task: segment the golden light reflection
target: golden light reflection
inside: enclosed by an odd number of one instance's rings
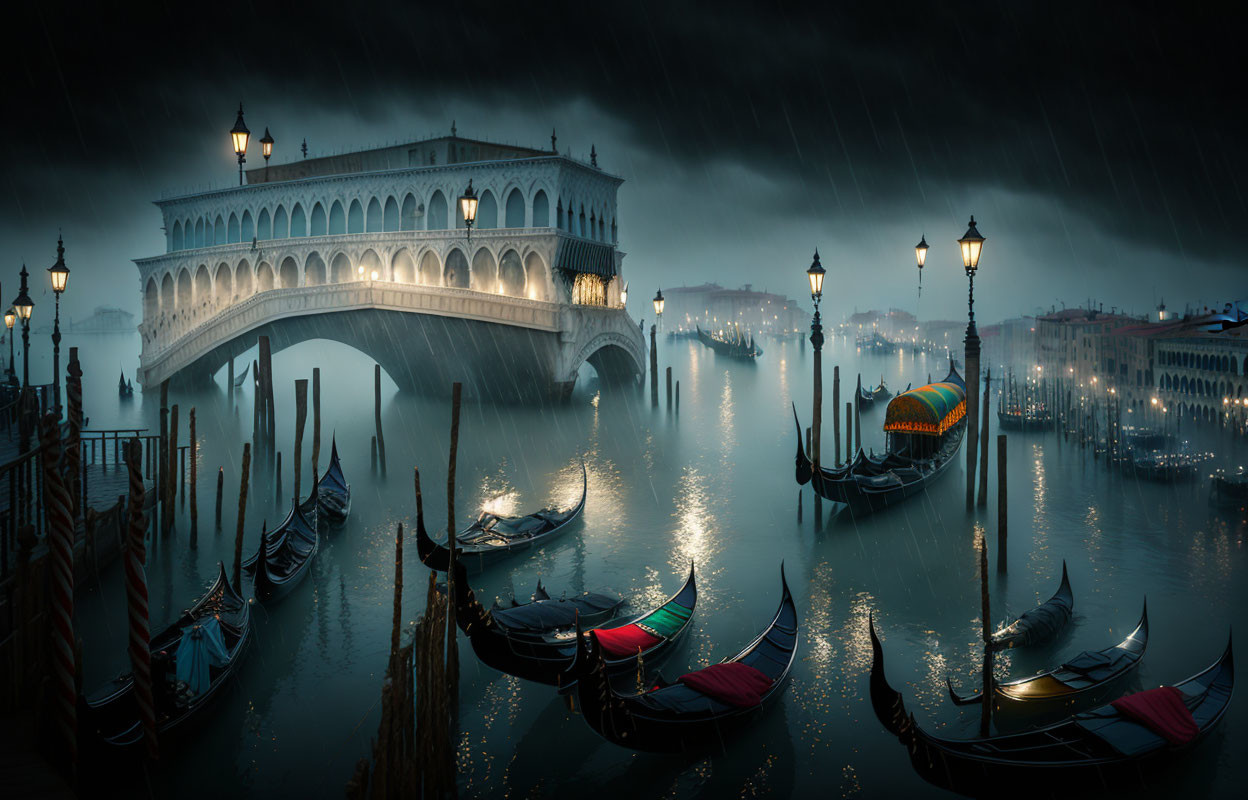
[[[717,520],[711,506],[711,493],[706,476],[695,467],[686,465],[678,481],[673,516],[676,522],[674,537],[675,546],[670,562],[674,570],[680,575],[687,570],[691,559],[697,564],[699,576],[710,576],[713,557],[723,547],[716,535],[718,531]],[[704,581],[699,584],[710,586]]]

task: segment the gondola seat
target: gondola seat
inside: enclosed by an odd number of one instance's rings
[[[772,685],[772,679],[755,667],[739,662],[732,662],[713,665],[681,676],[678,682],[732,706],[747,708],[759,705],[764,694]]]
[[[1112,702],[1111,706],[1124,716],[1147,727],[1152,732],[1163,737],[1172,745],[1183,745],[1193,740],[1199,733],[1199,729],[1191,712],[1184,702],[1183,692],[1171,685],[1157,688],[1128,695]]]
[[[595,632],[597,640],[607,654],[616,658],[624,658],[634,656],[640,651],[645,651],[659,642],[663,639],[635,623],[616,628],[606,629],[600,629]]]

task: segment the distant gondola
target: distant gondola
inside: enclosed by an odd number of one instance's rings
[[[303,509],[305,504],[293,503],[290,511],[281,525],[270,533],[262,529],[260,545],[256,553],[244,562],[241,568],[252,577],[256,596],[266,600],[278,599],[288,593],[306,574],[319,548],[319,539],[316,520],[307,518]]]
[[[345,480],[336,446],[336,436],[331,441],[331,456],[329,465],[323,475],[318,479],[315,492],[319,510],[328,520],[338,523],[345,521],[351,511],[351,487]]]
[[[608,654],[607,668],[612,674],[631,673],[636,670],[639,657],[648,665],[665,655],[687,630],[696,606],[697,590],[692,567],[684,586],[662,606],[622,624],[605,629],[599,627],[612,621],[624,603],[604,595],[587,593],[565,600],[540,600],[510,609],[492,609],[487,613],[475,598],[462,565],[457,562],[455,587],[457,624],[468,636],[478,658],[489,667],[520,678],[550,685],[559,685],[574,659],[576,628],[600,630],[605,638],[611,637],[613,650]]]
[[[1242,466],[1235,472],[1229,473],[1219,470],[1211,476],[1210,496],[1209,500],[1210,504],[1218,508],[1242,508],[1248,505],[1248,475]]]
[[[914,770],[927,781],[943,789],[974,796],[1067,796],[1076,788],[1091,790],[1112,787],[1122,792],[1147,780],[1140,768],[1151,761],[1184,752],[1203,739],[1222,721],[1232,697],[1234,678],[1232,649],[1229,641],[1221,658],[1207,669],[1168,688],[1138,693],[1054,724],[1020,733],[964,740],[948,739],[926,732],[906,710],[902,696],[887,683],[882,648],[871,617],[868,624],[873,654],[870,682],[871,704],[880,723],[906,747]],[[1191,713],[1181,737],[1168,729],[1169,739],[1119,709],[1147,704],[1155,698]]]
[[[1146,651],[1149,631],[1146,605],[1138,625],[1122,642],[1099,651],[1084,651],[1055,669],[1026,678],[993,683],[993,702],[995,710],[1044,713],[1059,710],[1069,714],[1081,705],[1086,708],[1088,703],[1103,699],[1106,690],[1136,670]],[[983,702],[982,692],[968,698],[957,695],[950,684],[949,694],[957,706]]]
[[[1070,585],[1065,561],[1063,561],[1062,578],[1057,592],[1045,603],[1025,613],[1011,623],[992,634],[991,643],[993,649],[998,650],[1038,644],[1050,640],[1057,635],[1070,619],[1073,611],[1073,592]]]
[[[234,672],[251,638],[250,605],[231,586],[223,564],[219,563],[217,578],[203,595],[169,627],[150,640],[151,670],[158,736],[163,747],[218,695]],[[115,679],[104,689],[84,701],[86,722],[108,746],[131,746],[142,740],[143,734],[132,675],[128,673]]]
[[[888,388],[882,376],[879,384],[872,392],[873,400],[880,401],[885,401],[890,399],[893,395],[891,391]]]
[[[582,497],[573,507],[561,510],[549,508],[523,516],[502,516],[483,511],[472,525],[457,534],[456,543],[459,558],[470,571],[477,571],[514,552],[553,540],[568,529],[584,508],[587,491],[587,476],[582,463]],[[420,560],[432,569],[446,571],[449,561],[446,545],[433,542],[423,525],[423,511],[418,501],[417,549]]]
[[[763,354],[763,349],[757,345],[753,336],[747,338],[740,332],[739,328],[731,327],[728,335],[721,336],[702,330],[700,326],[696,326],[696,334],[700,342],[715,351],[716,355],[722,355],[749,360],[754,360]]]
[[[611,663],[602,657],[601,631],[578,632],[576,662],[569,673],[578,679],[577,696],[582,716],[595,731],[612,743],[638,751],[665,753],[700,751],[721,747],[725,736],[757,719],[780,694],[796,655],[798,639],[797,612],[781,567],[782,597],[778,610],[767,628],[738,654],[718,664],[685,675],[672,684],[659,679],[648,691],[634,695],[622,695],[612,688],[608,674]]]
[[[120,375],[119,382],[119,398],[127,398],[133,396],[133,386],[127,382],[123,371]]]
[[[899,394],[891,400],[885,413],[884,431],[889,435],[887,452],[881,457],[872,457],[860,450],[848,464],[829,469],[820,465],[817,472],[803,448],[800,423],[794,414],[798,432],[796,479],[800,486],[810,482],[815,492],[823,498],[847,504],[856,515],[881,510],[923,490],[949,467],[961,446],[965,430],[965,385],[953,365],[945,380]]]
[[[237,389],[243,386],[248,374],[250,368],[250,364],[246,364],[242,373],[236,376],[234,380],[234,388]]]

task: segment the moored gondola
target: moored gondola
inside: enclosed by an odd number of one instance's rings
[[[580,711],[592,729],[614,744],[645,752],[674,753],[712,749],[722,746],[723,738],[756,718],[780,696],[796,655],[798,639],[798,620],[794,603],[781,567],[782,595],[778,610],[765,630],[737,654],[720,663],[686,674],[671,684],[660,679],[647,691],[634,695],[622,695],[612,687],[600,640],[602,631],[578,632],[576,662],[568,672],[577,679],[577,697]]]
[[[1211,477],[1210,496],[1209,501],[1214,507],[1227,509],[1248,507],[1248,476],[1243,467],[1239,467],[1236,471],[1232,472],[1221,470],[1216,471]]]
[[[993,704],[996,711],[1031,713],[1053,713],[1059,711],[1069,714],[1103,698],[1107,692],[1136,670],[1146,652],[1149,630],[1146,604],[1139,623],[1122,642],[1098,651],[1084,651],[1055,669],[1025,678],[993,683]],[[963,705],[983,702],[982,692],[968,698],[957,695],[950,684],[949,689],[954,704]]]
[[[337,523],[345,521],[351,511],[351,488],[344,477],[336,445],[336,436],[331,441],[331,456],[329,465],[316,484],[316,495],[318,507],[327,520]]]
[[[219,563],[217,577],[204,594],[171,625],[150,640],[151,670],[158,736],[163,748],[218,697],[234,673],[251,639],[250,604],[231,586],[223,564]],[[93,730],[105,745],[124,747],[139,743],[143,736],[132,674],[126,673],[83,701],[85,727]]]
[[[250,368],[250,364],[245,364],[242,373],[235,377],[233,387],[236,389],[240,388],[244,385]]]
[[[999,650],[1038,644],[1050,640],[1056,636],[1070,619],[1073,611],[1073,592],[1070,585],[1065,561],[1063,561],[1061,582],[1057,591],[1049,600],[1037,607],[1026,612],[1017,619],[993,633],[991,639],[991,645],[994,650]]]
[[[813,465],[803,449],[800,423],[794,414],[798,432],[796,475],[799,486],[810,482],[815,492],[824,498],[847,504],[853,513],[860,514],[881,510],[921,491],[945,472],[961,446],[965,430],[965,385],[953,365],[945,380],[901,393],[891,400],[886,410],[884,428],[889,437],[887,451],[880,457],[869,456],[860,450],[849,463],[832,469]]]
[[[319,549],[319,538],[315,521],[307,518],[304,513],[302,504],[296,502],[281,525],[270,533],[262,527],[261,541],[256,553],[244,562],[242,566],[244,572],[252,576],[256,596],[265,600],[275,600],[287,594],[306,574]]]
[[[913,767],[922,778],[939,787],[970,796],[1069,796],[1074,789],[1123,791],[1147,780],[1143,768],[1150,763],[1186,751],[1207,737],[1224,717],[1233,693],[1234,675],[1232,649],[1230,641],[1220,659],[1205,670],[1173,686],[1137,693],[1063,721],[1025,732],[963,740],[948,739],[926,732],[906,709],[903,698],[886,680],[882,648],[871,616],[868,623],[873,655],[870,682],[871,705],[880,723],[906,747]]]
[[[567,530],[584,509],[587,493],[587,477],[585,467],[582,462],[582,495],[575,505],[566,509],[546,508],[525,516],[502,516],[483,511],[472,525],[457,534],[456,543],[458,557],[470,572],[477,571],[512,553],[552,541]],[[421,504],[418,499],[417,549],[420,560],[432,569],[446,572],[449,562],[447,546],[433,541],[424,527]]]
[[[619,599],[588,593],[562,601],[542,600],[508,609],[485,611],[469,588],[467,574],[457,562],[455,588],[456,621],[467,635],[477,656],[487,666],[517,677],[549,685],[564,684],[565,691],[571,684],[564,677],[574,660],[576,629],[597,629],[618,644],[607,656],[606,668],[610,674],[633,673],[640,657],[645,664],[652,664],[667,654],[688,628],[696,608],[697,592],[693,568],[681,589],[661,606],[628,622],[609,628],[599,627],[612,621],[622,606]]]
[[[721,335],[705,331],[697,325],[696,331],[699,341],[717,354],[753,361],[763,354],[763,349],[757,345],[753,336],[745,336],[737,326],[730,326],[725,334]]]

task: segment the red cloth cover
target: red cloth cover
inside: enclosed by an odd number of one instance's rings
[[[1199,730],[1190,711],[1183,702],[1183,693],[1178,689],[1169,685],[1128,695],[1112,702],[1112,706],[1124,716],[1145,726],[1175,745],[1186,744],[1196,737]]]
[[[594,633],[599,643],[608,655],[620,658],[635,656],[641,650],[646,650],[661,641],[660,637],[655,636],[633,624],[616,628],[595,630]]]
[[[713,665],[681,676],[678,681],[687,686],[721,701],[739,707],[752,707],[761,703],[763,693],[771,687],[772,681],[767,675],[752,666],[737,662],[732,662]]]

